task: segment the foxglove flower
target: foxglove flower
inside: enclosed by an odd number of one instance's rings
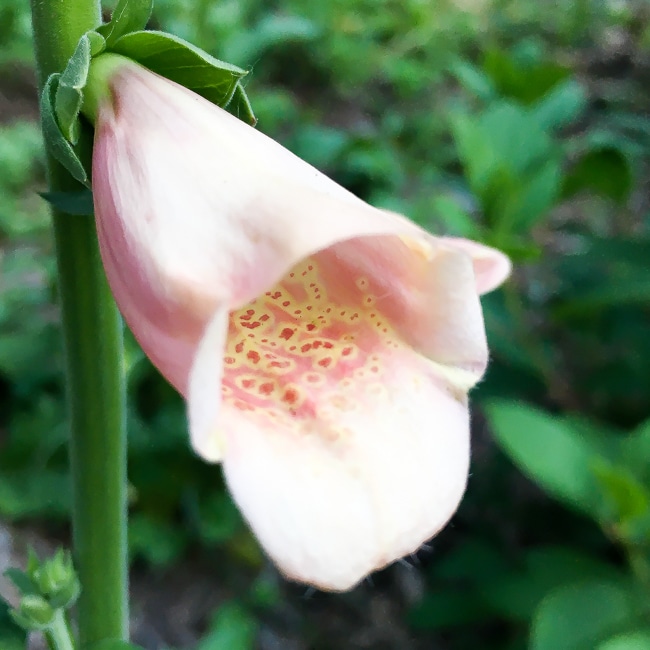
[[[108,279],[123,315],[149,358],[187,399],[192,445],[205,460],[222,462],[228,488],[262,545],[286,576],[330,590],[347,590],[369,573],[413,551],[440,530],[454,512],[465,489],[469,458],[468,391],[483,375],[488,357],[479,294],[497,287],[509,273],[510,263],[502,253],[469,241],[431,236],[403,217],[371,207],[267,137],[197,95],[129,61],[110,57],[107,93],[96,102],[93,184],[99,242]]]

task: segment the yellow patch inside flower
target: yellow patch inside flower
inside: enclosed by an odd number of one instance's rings
[[[388,351],[401,347],[398,335],[377,308],[377,297],[367,277],[344,278],[345,292],[339,291],[334,285],[328,289],[316,258],[312,257],[293,269],[274,287],[262,296],[230,315],[227,349],[224,357],[223,400],[243,411],[263,410],[272,417],[279,416],[278,409],[297,418],[313,418],[331,409],[348,410],[356,408],[358,399],[365,395],[376,397],[386,391],[381,381],[387,371],[385,364]]]

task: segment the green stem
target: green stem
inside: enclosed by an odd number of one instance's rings
[[[55,614],[55,619],[46,633],[48,644],[51,650],[75,650],[75,644],[70,632],[70,629],[67,623],[64,610],[58,609]]]
[[[78,608],[80,647],[107,638],[126,639],[128,626],[127,594],[125,393],[122,363],[122,337],[120,320],[102,269],[93,218],[53,213],[66,360],[67,395],[70,413],[70,457],[73,486],[73,534],[74,556],[82,587]],[[52,72],[63,70],[81,34],[99,25],[102,9],[96,0],[32,0],[33,25],[40,86]],[[64,191],[77,187],[71,176],[52,158],[47,160],[51,190]]]

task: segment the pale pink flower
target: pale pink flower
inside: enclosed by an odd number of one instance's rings
[[[448,522],[464,492],[469,463],[469,422],[467,392],[483,375],[488,357],[479,294],[497,287],[509,274],[510,262],[499,252],[466,240],[434,237],[401,216],[370,207],[275,142],[190,91],[125,60],[112,68],[109,97],[99,102],[93,160],[93,185],[100,246],[108,278],[122,313],[147,355],[187,400],[192,445],[205,460],[222,462],[229,490],[266,551],[288,577],[331,590],[347,590],[372,571],[414,551]]]

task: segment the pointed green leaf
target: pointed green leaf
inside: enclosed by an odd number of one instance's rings
[[[237,81],[232,99],[227,108],[231,113],[240,119],[248,123],[252,126],[256,125],[257,121],[250,102],[241,81]]]
[[[10,568],[5,571],[4,574],[15,586],[22,595],[34,594],[38,594],[39,592],[38,588],[26,573],[16,568]]]
[[[119,0],[117,5],[112,15],[110,22],[99,27],[96,31],[105,38],[107,46],[110,48],[118,39],[125,35],[145,28],[153,10],[153,0]]]
[[[91,45],[89,37],[85,34],[79,41],[74,53],[60,77],[55,98],[55,110],[58,123],[65,137],[73,144],[77,142],[79,134],[78,116],[83,102],[83,89],[86,84],[91,57]]]
[[[122,37],[111,47],[111,51],[130,58],[162,76],[180,84],[218,105],[224,107],[230,102],[237,89],[237,81],[247,74],[245,70],[219,60],[189,43],[173,35],[155,31],[141,31],[128,34]]]
[[[92,192],[85,188],[76,192],[44,192],[39,195],[47,201],[57,210],[67,214],[79,216],[88,216],[94,214],[93,197]]]
[[[85,185],[89,186],[88,176],[78,156],[62,132],[57,121],[55,111],[55,98],[60,76],[59,74],[54,74],[49,77],[44,86],[41,96],[41,114],[45,143],[48,152],[66,168],[74,178]]]

